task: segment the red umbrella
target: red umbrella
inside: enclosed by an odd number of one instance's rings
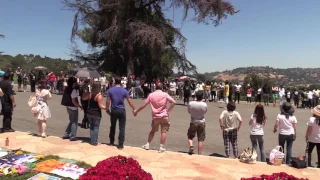
[[[187,76],[182,76],[178,78],[179,81],[186,80],[184,79],[189,79],[189,77]]]

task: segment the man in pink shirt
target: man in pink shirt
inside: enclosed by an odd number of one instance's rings
[[[162,91],[163,87],[163,83],[157,83],[156,87],[156,91],[150,94],[144,104],[140,105],[142,106],[138,108],[139,109],[134,111],[135,116],[149,104],[150,104],[152,111],[152,118],[153,118],[151,126],[152,126],[152,130],[150,131],[147,144],[141,147],[149,151],[149,147],[154,135],[159,129],[159,125],[161,125],[161,139],[159,152],[164,152],[165,150],[164,143],[165,145],[166,138],[166,134],[169,129],[170,125],[169,119],[169,115],[168,113],[172,110],[176,103],[172,97],[166,93]],[[168,110],[167,108],[167,102],[171,103],[171,104]]]

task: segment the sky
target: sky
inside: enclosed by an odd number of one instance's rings
[[[166,12],[168,18],[174,18],[175,27],[182,28],[182,32],[187,39],[187,50],[186,54],[188,59],[197,66],[199,72],[209,72],[229,70],[239,67],[256,66],[269,66],[277,68],[303,67],[320,67],[320,18],[319,14],[320,4],[320,0],[311,0],[307,1],[295,0],[270,0],[266,1],[260,0],[229,0],[240,12],[223,20],[222,24],[217,27],[211,24],[207,25],[199,24],[192,21],[190,16],[185,22],[181,22],[182,16],[182,9],[176,9],[173,14],[172,8]],[[4,34],[6,38],[0,40],[0,50],[10,55],[25,54],[37,54],[50,57],[66,59],[70,59],[70,38],[74,12],[66,10],[60,0],[0,0],[0,34]],[[84,51],[89,50],[85,44],[80,43],[79,47]]]

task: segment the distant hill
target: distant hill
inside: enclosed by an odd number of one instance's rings
[[[275,82],[284,84],[289,85],[301,85],[320,84],[320,68],[286,68],[288,69],[273,68],[268,66],[262,67],[264,66],[256,66],[254,67],[243,67],[225,71],[221,72],[204,73],[207,79],[218,79],[234,81],[243,81],[246,76],[253,73],[258,75],[263,78],[270,79]]]

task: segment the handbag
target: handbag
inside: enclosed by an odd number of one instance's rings
[[[244,150],[239,157],[239,161],[244,163],[253,164],[255,163],[258,155],[257,154],[255,149],[251,148],[248,148]]]
[[[36,101],[37,103],[36,96],[30,96],[29,100],[28,101],[28,105],[29,107],[33,107],[36,106]]]
[[[293,157],[291,159],[291,163],[292,167],[299,169],[306,168],[307,168],[308,151],[309,147],[309,142],[307,142],[307,144],[305,152],[305,156]]]
[[[305,168],[307,167],[306,156],[301,156],[297,157],[291,157],[291,163],[292,167],[299,169]]]
[[[285,158],[285,153],[284,155],[283,150],[281,146],[276,146],[270,153],[269,160],[271,164],[279,166],[281,165],[284,158]]]

